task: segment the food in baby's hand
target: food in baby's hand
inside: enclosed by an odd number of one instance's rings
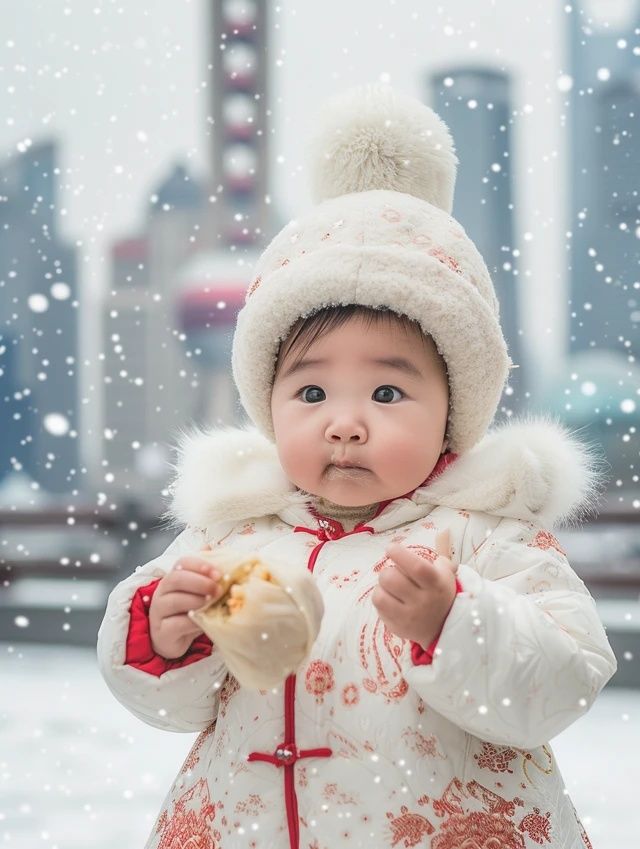
[[[198,609],[189,612],[190,618],[207,634],[224,658],[228,668],[241,685],[255,689],[267,689],[278,685],[291,673],[295,672],[309,653],[319,631],[324,609],[322,597],[311,575],[303,565],[271,560],[255,553],[244,553],[221,547],[200,554],[223,573],[219,581],[220,590],[216,598]]]

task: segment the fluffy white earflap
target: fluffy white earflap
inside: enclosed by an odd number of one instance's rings
[[[451,214],[458,161],[448,127],[434,111],[417,99],[397,92],[388,85],[370,84],[353,88],[327,101],[321,109],[317,122],[317,128],[309,143],[309,170],[314,202],[350,193],[380,189],[398,191],[418,197]]]
[[[177,461],[172,466],[176,476],[169,487],[170,505],[161,516],[170,528],[185,524],[204,529],[226,522],[233,523],[243,518],[274,514],[297,499],[303,504],[306,496],[296,494],[295,487],[288,480],[280,465],[275,445],[249,425],[242,428],[228,427],[203,429],[194,425],[178,432],[176,443]]]

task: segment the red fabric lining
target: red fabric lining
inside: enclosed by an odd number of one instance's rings
[[[434,655],[442,630],[425,650],[420,644],[414,641],[410,641],[411,647],[411,658],[414,665],[431,665]],[[460,582],[456,577],[456,595],[464,590]]]
[[[210,639],[203,634],[196,637],[185,654],[179,658],[167,659],[155,653],[151,641],[149,623],[149,608],[160,579],[156,579],[151,583],[138,589],[133,597],[130,608],[130,621],[126,644],[126,653],[125,664],[158,677],[168,671],[181,668],[211,655],[213,645]]]

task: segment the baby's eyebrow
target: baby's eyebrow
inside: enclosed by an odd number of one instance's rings
[[[412,362],[402,357],[382,357],[369,359],[368,362],[373,365],[387,366],[415,378],[423,379],[423,374]],[[282,380],[294,374],[314,366],[323,365],[328,364],[326,359],[304,359],[301,361],[293,364],[288,367],[283,374]]]

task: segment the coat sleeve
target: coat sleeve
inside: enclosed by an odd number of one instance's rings
[[[406,652],[403,661],[403,676],[424,702],[463,730],[488,742],[526,749],[543,745],[574,722],[590,708],[601,689],[616,671],[617,663],[596,610],[595,603],[581,579],[575,574],[555,537],[537,525],[513,519],[502,519],[478,549],[459,567],[457,575],[463,591],[457,595],[442,630],[432,665],[414,665]]]
[[[163,576],[170,571],[177,559],[184,554],[197,552],[202,546],[203,540],[197,532],[187,528],[173,541],[161,555],[142,566],[115,587],[109,596],[104,617],[98,633],[97,650],[99,668],[107,685],[116,698],[133,714],[148,724],[161,729],[182,732],[195,732],[204,730],[216,718],[219,705],[219,691],[227,674],[227,668],[218,650],[213,645],[209,654],[196,661],[157,675],[127,662],[127,641],[131,616],[131,606],[138,589]]]

